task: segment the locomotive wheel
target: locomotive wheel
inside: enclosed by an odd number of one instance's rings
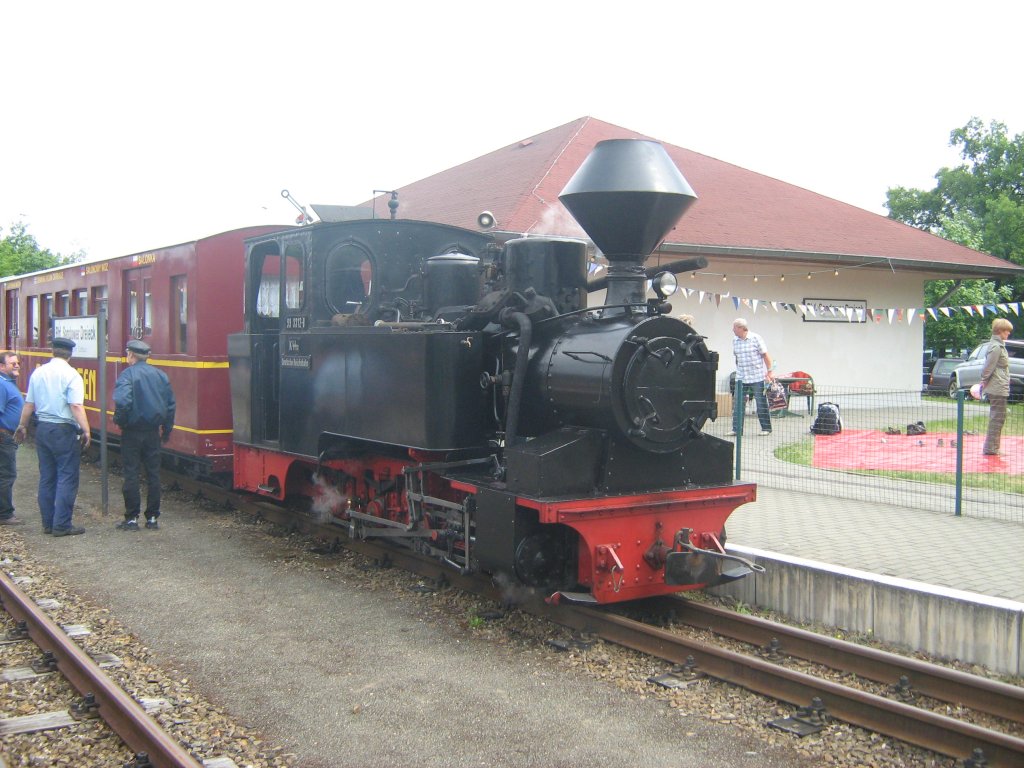
[[[515,573],[518,579],[527,586],[550,591],[572,588],[575,584],[566,582],[566,548],[563,536],[554,531],[539,531],[524,538],[517,547],[515,555]]]

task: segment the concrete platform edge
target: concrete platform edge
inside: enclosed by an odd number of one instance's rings
[[[1024,603],[920,583],[736,545],[727,545],[727,550],[764,566],[767,571],[708,591],[719,596],[727,596],[751,606],[776,611],[791,620],[832,626],[874,637],[880,641],[922,651],[941,658],[982,665],[1000,673],[1024,677]]]

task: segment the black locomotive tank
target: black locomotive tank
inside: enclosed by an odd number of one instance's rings
[[[718,357],[688,325],[667,316],[650,317],[637,321],[636,317],[577,315],[539,324],[535,332],[536,351],[532,353],[520,432],[524,434],[539,434],[556,426],[575,425],[597,428],[625,439],[639,450],[656,453],[676,452],[689,440],[699,437],[704,423],[717,417],[714,393]]]

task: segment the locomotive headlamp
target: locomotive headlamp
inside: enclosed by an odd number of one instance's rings
[[[661,300],[673,295],[677,291],[678,285],[677,278],[673,273],[667,272],[662,272],[655,276],[652,281],[652,288]]]
[[[489,211],[484,211],[479,214],[477,221],[478,225],[483,229],[489,229],[495,225],[495,219],[493,214]]]

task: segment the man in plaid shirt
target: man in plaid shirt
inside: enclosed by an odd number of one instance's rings
[[[762,435],[771,435],[772,428],[765,390],[765,383],[773,380],[772,368],[773,364],[764,341],[759,334],[750,332],[746,320],[738,317],[733,324],[733,348],[737,371],[737,380],[742,381],[744,385],[744,390],[753,394]],[[733,430],[729,434],[734,435],[741,430],[739,420],[744,412],[742,407],[733,407]]]

